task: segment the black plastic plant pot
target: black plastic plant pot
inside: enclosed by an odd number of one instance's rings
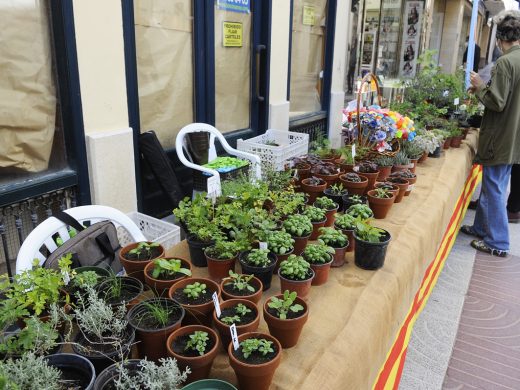
[[[341,212],[344,210],[343,197],[344,196],[348,194],[346,189],[345,191],[344,189],[344,194],[340,195],[335,195],[330,193],[330,188],[326,188],[323,193],[326,197],[332,200],[337,204],[339,205],[337,212]]]
[[[363,195],[361,195],[361,199],[358,203],[358,201],[354,201],[349,198],[353,195],[348,194],[347,195],[343,195],[342,198],[344,209],[345,210],[346,210],[353,205],[358,204],[367,204],[368,206],[368,201],[367,196]]]
[[[124,302],[127,306],[131,306],[138,302],[139,298],[144,291],[144,287],[140,280],[133,277],[125,276],[110,278],[104,280],[97,286],[97,290],[101,298],[102,298],[108,303],[112,305],[120,305]],[[114,283],[121,283],[120,288],[120,295],[118,296],[112,295],[114,290]]]
[[[66,384],[63,388],[69,388],[90,390],[94,389],[94,385],[96,378],[94,367],[89,360],[81,356],[73,354],[65,353],[64,354],[60,353],[46,356],[45,358],[50,366],[53,366],[61,371],[61,380]]]
[[[119,375],[119,365],[122,363],[114,363],[108,367],[100,373],[95,381],[93,389],[98,390],[106,390],[115,388],[114,381]],[[139,370],[139,366],[140,360],[136,359],[131,359],[124,362],[124,367],[128,370],[130,375],[131,375]]]
[[[192,235],[187,235],[187,241],[189,248],[191,262],[194,266],[199,267],[207,267],[207,260],[204,251],[206,248],[213,245],[214,241],[207,242],[203,242],[198,240]]]
[[[243,260],[246,258],[250,251],[244,251],[239,256],[239,260],[242,270],[242,274],[252,274],[259,279],[260,279],[263,285],[263,291],[270,289],[274,269],[276,265],[277,258],[271,251],[268,255],[271,261],[270,265],[267,267],[258,267],[249,265]]]
[[[435,158],[439,158],[441,155],[442,147],[440,146],[438,146],[434,151],[433,153],[429,153],[429,157]]]
[[[391,235],[385,229],[385,234],[378,243],[374,243],[361,240],[357,237],[354,231],[355,245],[355,252],[354,257],[356,266],[366,270],[376,270],[383,267],[386,255],[388,245],[391,239]]]
[[[187,385],[182,388],[184,390],[237,390],[237,388],[231,384],[227,382],[221,380],[215,379],[202,379],[204,380],[199,380],[191,383]]]
[[[90,271],[94,272],[103,279],[107,278],[111,276],[114,276],[114,274],[110,268],[108,268],[97,266],[82,266],[74,269],[75,270],[77,274]]]
[[[121,340],[121,344],[119,348],[108,348],[108,346],[103,347],[103,344],[91,344],[80,331],[75,337],[72,346],[74,353],[87,359],[91,362],[95,369],[96,374],[100,374],[103,370],[114,363],[114,361],[120,361],[127,358],[130,354],[135,337],[135,332],[129,325],[124,340]],[[88,352],[83,348],[88,348],[90,352]]]

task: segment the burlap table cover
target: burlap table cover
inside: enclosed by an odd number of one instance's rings
[[[384,267],[377,271],[366,271],[355,267],[352,253],[347,254],[347,266],[332,269],[328,283],[311,289],[309,300],[309,319],[296,346],[283,351],[281,364],[274,377],[271,389],[295,390],[356,389],[371,389],[423,277],[425,270],[434,257],[472,164],[477,138],[476,132],[471,132],[460,149],[448,149],[442,158],[430,158],[417,167],[418,180],[411,194],[398,204],[394,204],[385,220],[374,220],[374,225],[388,230],[392,236]],[[228,363],[228,356],[222,351],[214,362],[210,377],[228,381],[236,385],[236,378]],[[168,255],[190,259],[187,244],[183,241],[169,251]],[[269,297],[280,292],[279,280],[275,275],[271,288],[264,293],[261,304]],[[207,269],[194,267],[194,276],[207,276]],[[262,320],[258,331],[268,332],[267,324]]]

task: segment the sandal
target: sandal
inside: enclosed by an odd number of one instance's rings
[[[477,234],[474,230],[472,226],[468,225],[463,225],[462,227],[461,225],[460,231],[465,234],[471,236],[476,237],[480,239],[484,238],[483,237]]]
[[[486,253],[490,254],[494,256],[502,257],[506,257],[508,253],[507,251],[499,250],[488,247],[482,240],[473,240],[470,245],[477,250]]]

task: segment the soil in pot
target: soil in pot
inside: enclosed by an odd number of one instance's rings
[[[236,325],[237,333],[239,335],[244,333],[256,331],[260,322],[260,318],[257,306],[253,302],[242,299],[234,299],[223,302],[221,305],[221,314],[218,319],[214,310],[213,315],[213,323],[219,333],[222,344],[225,350],[231,341],[230,330],[230,324],[221,320],[227,317],[236,317],[233,323]],[[236,312],[236,307],[240,304],[245,306],[251,311],[242,315]]]
[[[154,259],[164,257],[164,249],[161,244],[150,242],[142,242],[140,243],[132,243],[122,248],[119,254],[120,261],[124,268],[128,276],[134,277],[144,283],[144,269],[149,262]],[[139,245],[144,245],[140,250]],[[133,251],[137,251],[136,253],[132,253]]]
[[[244,251],[239,256],[239,261],[242,269],[242,273],[247,274],[252,274],[259,279],[262,283],[264,292],[270,288],[274,269],[277,265],[277,256],[270,252],[268,256],[270,257],[271,262],[268,267],[260,267],[252,266],[246,263],[244,259],[248,256],[249,251]]]
[[[348,194],[359,195],[363,195],[367,186],[368,186],[368,178],[362,175],[359,175],[359,176],[361,180],[360,182],[356,182],[350,181],[346,179],[346,175],[341,175],[340,178],[341,182],[348,192]],[[346,205],[345,208],[347,208]]]
[[[309,294],[311,286],[312,281],[315,275],[314,270],[313,272],[312,267],[307,274],[308,278],[304,280],[295,280],[289,279],[282,275],[281,274],[279,269],[278,274],[280,280],[281,291],[282,293],[286,290],[295,291],[300,298],[306,300]]]
[[[361,240],[355,236],[356,243],[355,260],[355,264],[362,269],[371,270],[375,270],[381,268],[384,264],[387,248],[391,239],[390,235],[386,230],[384,236],[380,238],[380,242],[377,243],[373,243]]]
[[[65,389],[80,389],[89,390],[93,389],[96,376],[94,368],[88,360],[78,355],[66,353],[61,353],[59,354],[49,355],[45,357],[49,365],[61,370],[61,375],[60,382]]]
[[[385,218],[394,202],[395,194],[390,198],[378,198],[374,196],[375,193],[374,189],[368,193],[368,197],[369,205],[372,210],[374,214],[374,218],[379,219],[383,219]]]
[[[296,345],[298,341],[304,325],[307,321],[309,312],[308,306],[304,300],[297,296],[294,303],[303,306],[303,310],[296,312],[289,310],[286,319],[279,319],[277,310],[269,307],[270,299],[266,301],[263,307],[264,319],[268,326],[270,334],[278,340],[283,348],[290,348]],[[283,299],[283,294],[275,296],[280,299]]]
[[[327,187],[327,183],[323,180],[321,180],[321,184],[315,185],[309,184],[312,183],[313,177],[302,180],[301,187],[303,192],[304,192],[309,195],[308,202],[306,203],[310,204],[314,203],[314,202],[318,196],[320,196]]]
[[[204,251],[207,247],[214,245],[214,241],[205,242],[198,240],[195,236],[190,234],[186,239],[188,244],[190,255],[190,259],[192,264],[197,267],[207,267],[207,261],[205,256]]]
[[[140,341],[137,345],[140,358],[147,358],[151,360],[158,361],[158,359],[167,357],[166,340],[170,334],[181,326],[181,322],[185,314],[184,308],[174,301],[166,298],[153,298],[142,302],[135,306],[128,312],[127,317],[130,324],[136,331],[137,340]]]
[[[217,333],[212,329],[208,327],[199,325],[191,325],[178,329],[169,336],[166,343],[169,355],[177,360],[180,369],[184,371],[186,367],[190,367],[191,372],[188,376],[187,383],[207,378],[214,360],[218,353],[219,339]],[[196,331],[208,333],[204,355],[202,355],[196,350],[189,348],[190,337]]]
[[[167,292],[171,286],[179,280],[183,279],[189,276],[181,272],[177,272],[170,274],[164,272],[160,274],[156,279],[152,275],[155,265],[152,260],[145,268],[144,273],[146,285],[147,285],[154,291],[157,296],[167,296]],[[191,264],[187,260],[175,258],[166,258],[167,260],[172,259],[177,259],[181,261],[181,267],[187,269],[191,271]]]
[[[253,277],[248,283],[255,291],[253,292],[245,288],[242,290],[237,289],[233,284],[230,278],[223,279],[220,285],[222,293],[223,300],[236,299],[243,299],[248,300],[254,303],[258,303],[262,295],[263,285],[259,278],[253,276]]]
[[[140,280],[132,277],[122,276],[124,277],[116,277],[107,279],[98,285],[97,289],[101,297],[108,303],[112,305],[118,305],[125,303],[128,308],[136,304],[140,299],[144,289],[143,285]]]

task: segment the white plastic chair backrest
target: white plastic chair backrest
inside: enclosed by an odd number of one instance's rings
[[[47,248],[50,253],[58,248],[53,238],[57,232],[64,242],[70,239],[66,224],[54,217],[49,217],[38,225],[27,237],[24,241],[19,251],[16,262],[16,273],[18,274],[27,269],[31,269],[34,258],[38,258],[41,264],[46,260],[45,255],[40,252],[42,246]],[[81,206],[65,210],[65,212],[73,217],[81,223],[89,222],[92,224],[103,221],[109,220],[113,222],[116,228],[122,227],[127,231],[134,241],[145,241],[146,238],[138,227],[127,215],[116,209],[106,206],[92,205],[90,206]]]

